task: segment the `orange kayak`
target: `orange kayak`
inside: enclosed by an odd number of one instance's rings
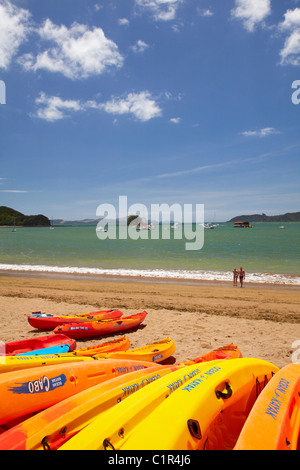
[[[243,427],[236,444],[235,450],[300,450],[300,364],[290,364],[280,369],[277,373],[270,381],[261,393],[254,405]]]
[[[57,364],[4,373],[0,375],[0,425],[5,424],[12,420],[19,419],[27,415],[41,410],[53,405],[58,402],[79,392],[93,386],[120,375],[150,367],[151,363],[131,360],[116,360],[112,359],[104,360],[99,360],[91,358],[85,361]]]
[[[190,365],[198,363],[206,362],[214,360],[222,359],[227,360],[231,359],[242,358],[242,356],[241,352],[237,346],[232,343],[231,344],[217,349],[196,358],[192,360],[184,362],[184,365]]]
[[[90,314],[66,316],[56,316],[40,314],[34,314],[27,317],[30,325],[35,328],[42,330],[53,330],[60,325],[73,323],[76,322],[89,322],[92,320],[109,320],[116,319],[120,318],[123,314],[120,310],[106,310],[108,311],[91,312]]]
[[[134,328],[140,325],[146,317],[147,313],[145,311],[129,316],[114,320],[91,321],[91,322],[75,323],[60,325],[53,331],[57,334],[64,334],[69,337],[77,339],[109,334]]]
[[[99,344],[85,348],[75,349],[72,353],[81,356],[92,356],[118,351],[126,351],[130,348],[130,343],[129,339],[125,336],[123,336],[114,340],[100,344]]]
[[[100,411],[104,411],[116,405],[138,390],[176,369],[176,367],[152,364],[149,368],[129,373],[125,375],[116,377],[76,394],[37,414],[28,419],[23,421],[12,428],[0,434],[0,450],[32,450],[49,449],[54,450],[58,448],[63,444],[71,437],[81,430],[95,418]]]

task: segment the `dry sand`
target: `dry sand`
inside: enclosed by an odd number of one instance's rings
[[[54,314],[74,314],[104,309],[117,308],[122,310],[124,315],[146,310],[148,314],[142,325],[138,329],[124,333],[130,340],[132,348],[143,346],[170,336],[176,345],[173,361],[180,362],[194,358],[218,347],[233,343],[239,347],[244,357],[253,357],[268,360],[281,368],[292,361],[292,354],[300,359],[300,288],[246,285],[243,289],[229,285],[197,283],[191,284],[159,282],[140,282],[136,280],[109,280],[53,279],[45,277],[31,277],[3,274],[0,278],[1,331],[0,340],[5,342],[49,334],[48,332],[34,330],[29,324],[25,315],[37,311]],[[100,337],[85,341],[77,341],[78,348],[107,341],[107,337]],[[295,341],[299,341],[298,349],[292,346]]]

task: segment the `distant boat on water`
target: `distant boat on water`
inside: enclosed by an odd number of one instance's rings
[[[237,228],[237,227],[240,228],[252,228],[251,224],[249,223],[251,222],[245,221],[236,221],[238,222],[234,222],[234,227]]]

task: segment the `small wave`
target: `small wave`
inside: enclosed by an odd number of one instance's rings
[[[33,272],[64,274],[107,276],[163,279],[186,280],[221,281],[232,282],[232,272],[188,270],[176,270],[154,269],[149,270],[145,269],[121,269],[123,268],[114,269],[79,267],[67,267],[39,265],[22,265],[0,264],[0,271],[6,271]],[[246,273],[246,282],[251,283],[262,283],[282,285],[300,286],[300,277],[295,275],[264,273]]]

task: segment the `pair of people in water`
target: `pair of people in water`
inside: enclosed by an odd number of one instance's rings
[[[238,280],[239,278],[240,284],[241,289],[243,287],[243,283],[245,278],[245,272],[243,268],[241,266],[238,272],[236,268],[234,268],[233,273],[233,285],[236,286],[237,286]]]

